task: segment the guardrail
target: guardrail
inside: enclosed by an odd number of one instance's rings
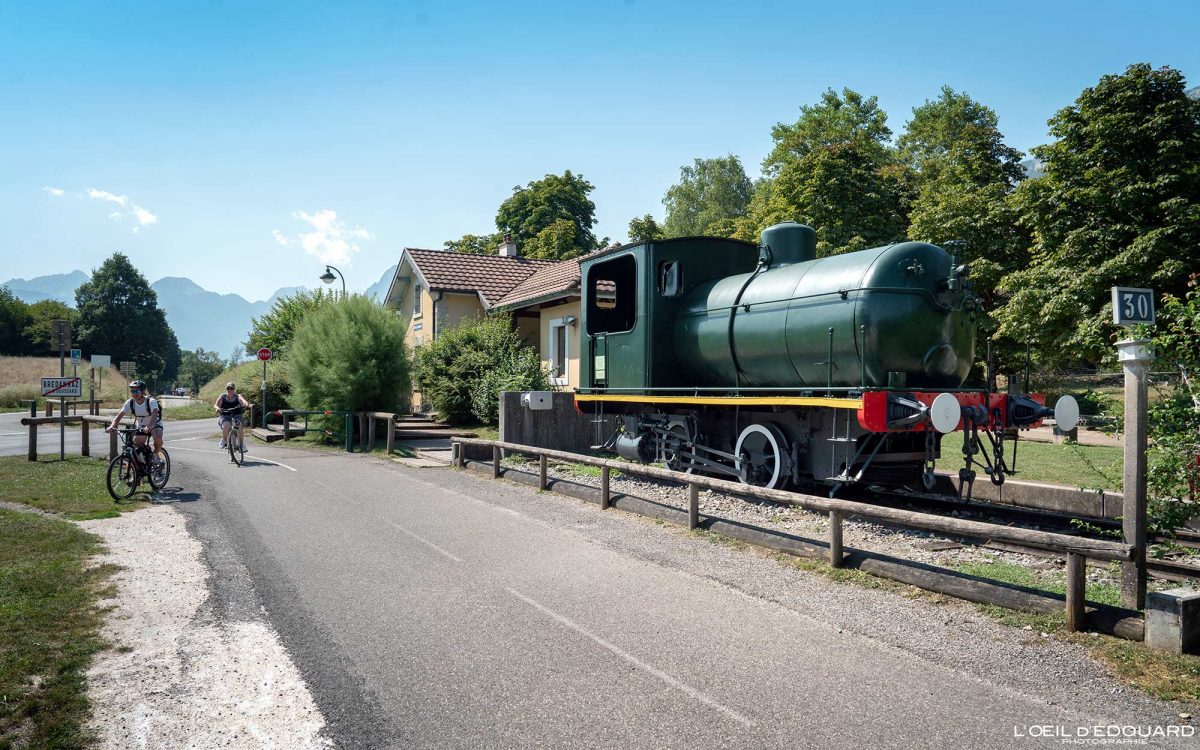
[[[731,481],[671,471],[661,468],[500,441],[454,437],[452,441],[452,463],[460,468],[466,465],[464,446],[492,447],[492,477],[502,477],[501,457],[504,450],[538,457],[538,489],[547,489],[547,459],[551,459],[601,468],[599,504],[603,510],[615,505],[609,483],[612,470],[682,484],[688,486],[687,528],[695,529],[702,525],[698,505],[698,489],[798,506],[829,515],[829,533],[824,557],[832,567],[842,567],[850,558],[843,546],[843,522],[848,515],[892,525],[971,538],[1001,541],[1064,555],[1066,562],[1066,627],[1073,632],[1083,629],[1087,620],[1086,599],[1086,560],[1129,562],[1136,558],[1133,545],[1023,528],[1018,528],[849,501],[750,486]],[[997,586],[984,590],[963,585],[961,575],[942,574],[954,580],[935,581],[931,576],[897,570],[894,564],[876,560],[869,565],[861,553],[853,559],[860,570],[960,597],[1020,609],[1048,610],[1043,597],[1017,596],[1004,593],[1013,590]],[[774,531],[709,518],[722,524],[722,533],[795,554],[814,556],[820,548],[803,544],[783,544],[776,540],[759,538],[764,534],[782,537]],[[1128,611],[1106,611],[1113,633],[1137,641],[1143,637],[1143,622]],[[757,534],[736,533],[736,527],[752,528]]]

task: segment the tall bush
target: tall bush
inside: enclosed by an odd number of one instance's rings
[[[435,340],[418,349],[415,360],[418,384],[424,398],[431,402],[440,416],[450,422],[463,423],[474,420],[493,425],[498,421],[498,403],[500,390],[543,390],[550,387],[536,350],[523,344],[508,318],[499,315],[468,320],[456,327],[441,333]]]
[[[323,306],[307,316],[296,330],[286,360],[292,388],[291,402],[294,407],[308,409],[325,408],[358,411],[400,411],[405,410],[410,381],[410,365],[405,343],[405,329],[400,319],[370,299],[357,295],[344,300]]]

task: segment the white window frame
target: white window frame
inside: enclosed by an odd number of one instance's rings
[[[421,300],[421,294],[422,286],[419,284],[414,284],[413,289],[414,296],[413,311],[413,319],[418,319],[423,316]]]
[[[549,357],[551,374],[550,383],[556,386],[569,386],[569,378],[570,327],[566,320],[566,316],[549,320]],[[566,351],[562,352],[563,371],[560,376],[556,376],[555,367],[558,357],[558,338],[556,334],[556,328],[564,328],[563,346]]]

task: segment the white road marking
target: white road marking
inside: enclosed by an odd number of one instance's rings
[[[563,531],[559,528],[515,510],[496,505],[464,493],[413,477],[409,477],[409,481],[422,485],[439,492],[461,498],[478,505],[503,513],[517,517],[526,522],[553,531]]]
[[[201,439],[200,437],[192,437],[188,438],[182,438],[167,440],[164,441],[164,443],[171,443],[189,441],[193,441]]]
[[[403,533],[420,542],[455,562],[462,563],[461,559],[439,546],[407,529],[391,521],[386,521],[392,526]]]
[[[646,663],[593,633],[581,625],[511,588],[505,587],[506,591],[542,612],[615,654],[704,704],[714,708],[747,727],[752,727],[753,723],[749,718],[718,702],[701,691],[686,684]]]
[[[285,464],[258,456],[252,456],[250,460],[263,462],[279,466],[293,472],[297,472],[298,470]],[[187,451],[225,454],[226,450],[199,449],[176,446],[173,450],[182,450]]]

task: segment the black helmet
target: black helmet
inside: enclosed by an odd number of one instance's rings
[[[135,380],[130,382],[128,387],[131,389],[139,388],[140,389],[144,389],[145,385],[144,381],[139,380]]]

